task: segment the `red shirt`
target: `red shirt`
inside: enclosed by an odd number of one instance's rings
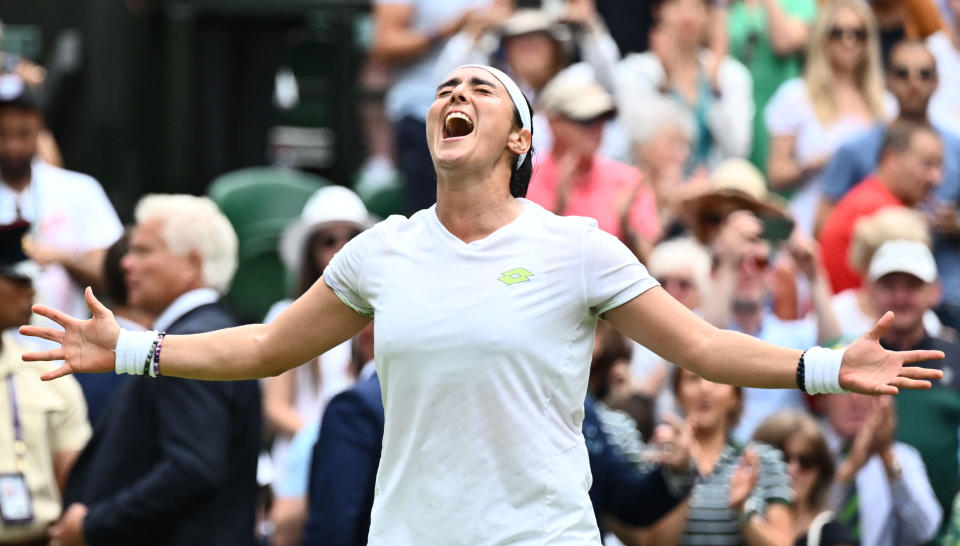
[[[859,274],[853,271],[849,263],[849,252],[855,224],[858,219],[868,216],[883,208],[891,206],[903,206],[903,202],[876,178],[870,175],[848,192],[837,204],[827,219],[819,235],[823,265],[827,271],[833,292],[838,293],[849,288],[858,288],[861,284],[862,280]]]
[[[549,210],[562,215],[572,215],[596,218],[600,229],[622,239],[618,211],[621,201],[628,198],[636,188],[637,194],[629,213],[631,227],[640,235],[650,240],[656,240],[661,233],[655,198],[652,188],[644,182],[641,171],[631,166],[595,154],[590,171],[572,181],[565,208],[561,211],[555,211],[559,173],[556,158],[548,153],[534,168],[527,198]]]

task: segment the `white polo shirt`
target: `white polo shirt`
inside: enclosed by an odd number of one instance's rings
[[[0,181],[0,224],[10,224],[20,217],[31,222],[31,234],[39,244],[49,245],[71,253],[81,254],[96,249],[107,248],[122,235],[123,227],[113,207],[99,183],[90,176],[52,166],[38,160],[32,163],[32,180],[25,190],[19,193]],[[89,313],[83,299],[82,288],[75,284],[65,268],[59,265],[46,266],[35,284],[37,291],[37,302],[58,309],[76,317],[88,317]]]
[[[323,276],[345,304],[375,319],[375,351],[386,416],[382,455],[377,479],[369,540],[370,545],[601,544],[588,492],[592,477],[581,429],[596,321],[601,313],[627,302],[657,284],[629,250],[614,237],[599,230],[594,219],[557,216],[524,199],[524,211],[517,219],[481,240],[466,244],[445,229],[431,207],[409,218],[391,217],[353,239],[334,257]]]

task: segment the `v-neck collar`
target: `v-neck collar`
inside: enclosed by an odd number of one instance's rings
[[[527,199],[523,198],[514,198],[522,203],[523,208],[519,215],[509,222],[498,228],[485,237],[468,243],[455,235],[447,229],[440,220],[436,210],[436,203],[429,209],[431,222],[441,234],[442,238],[446,240],[453,246],[458,249],[479,249],[490,245],[501,239],[511,232],[515,230],[517,225],[521,224],[524,217],[528,215],[531,205]]]

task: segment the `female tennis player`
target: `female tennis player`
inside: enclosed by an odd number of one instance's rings
[[[427,139],[437,174],[437,205],[407,218],[393,216],[353,239],[336,255],[318,282],[271,324],[259,324],[188,336],[126,332],[88,288],[86,298],[94,318],[80,321],[50,308],[35,306],[34,311],[59,323],[65,331],[24,325],[22,333],[58,342],[60,349],[23,355],[29,361],[65,360],[63,365],[43,377],[49,380],[71,373],[112,371],[211,380],[255,378],[282,373],[347,340],[375,317],[375,354],[387,415],[369,538],[370,545],[477,544],[601,544],[588,494],[590,473],[581,425],[595,326],[600,317],[666,359],[710,380],[751,387],[804,389],[813,393],[845,390],[889,395],[901,388],[926,388],[941,372],[903,365],[943,357],[938,351],[890,352],[877,343],[893,317],[888,312],[871,331],[842,352],[813,347],[804,353],[711,326],[665,293],[626,247],[585,218],[556,216],[523,198],[531,171],[531,108],[514,82],[492,67],[466,66],[454,70],[439,87],[427,118]]]

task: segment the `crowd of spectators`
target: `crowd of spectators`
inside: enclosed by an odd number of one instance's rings
[[[863,335],[875,335],[888,349],[943,349],[942,377],[929,392],[902,392],[896,399],[849,394],[806,396],[800,391],[749,389],[718,384],[676,367],[602,323],[598,327],[582,426],[594,479],[591,498],[606,544],[885,545],[960,544],[960,203],[960,0],[656,0],[641,3],[632,37],[620,10],[601,0],[543,0],[539,8],[517,7],[513,0],[375,0],[374,31],[361,84],[387,88],[382,105],[368,98],[362,116],[370,157],[360,176],[400,176],[407,214],[433,205],[435,178],[425,135],[425,116],[441,77],[459,64],[494,64],[516,79],[533,107],[533,174],[527,204],[563,215],[586,216],[631,248],[668,293],[713,324],[787,347],[842,346]],[[126,232],[104,189],[90,176],[64,169],[40,107],[44,70],[16,56],[0,57],[0,380],[0,544],[365,544],[385,423],[373,327],[312,361],[265,381],[200,382],[173,378],[76,376],[41,383],[42,366],[23,366],[18,359],[31,343],[13,329],[27,321],[32,300],[76,317],[88,314],[88,285],[104,296],[125,327],[193,334],[236,324],[222,301],[238,265],[238,239],[233,226],[210,199],[183,195],[145,195]],[[298,297],[311,287],[340,247],[378,221],[344,180],[316,191],[286,228],[277,250]],[[888,310],[896,313],[889,330],[876,332],[873,324]],[[282,300],[262,319],[269,322],[293,300]]]

